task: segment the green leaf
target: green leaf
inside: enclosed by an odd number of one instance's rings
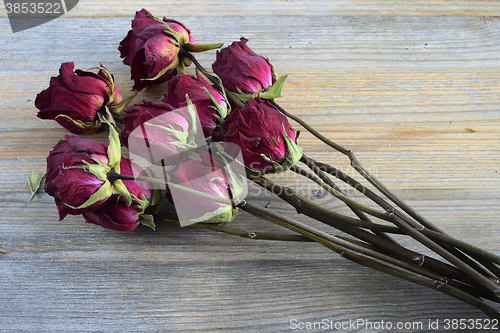
[[[276,162],[270,157],[264,154],[261,154],[261,157],[266,161],[269,163],[273,164],[274,168],[273,170],[266,172],[267,173],[280,173],[285,171],[288,169],[286,169],[280,164]]]
[[[168,29],[164,31],[168,33],[175,39],[177,47],[179,45],[179,43],[183,37],[184,36],[180,33],[176,31],[167,23],[159,19],[158,18],[159,22],[160,22],[164,23],[162,24]]]
[[[252,94],[238,93],[234,93],[233,91],[233,93],[241,102],[246,103],[249,99],[254,98],[260,95],[258,94]]]
[[[278,78],[278,77],[275,70],[274,66],[270,63],[269,59],[267,58],[269,65],[270,65],[272,74],[275,80],[279,79]]]
[[[137,96],[138,92],[134,90],[132,94],[126,98],[121,101],[120,103],[116,104],[108,104],[107,106],[110,112],[116,116],[120,116],[124,111],[127,107],[130,102]]]
[[[229,205],[217,208],[215,211],[206,213],[202,217],[194,218],[189,220],[189,224],[200,222],[207,223],[227,223],[232,221],[236,217],[237,213],[237,208],[233,208]],[[183,224],[186,225],[188,224]]]
[[[151,199],[151,207],[155,210],[156,210],[155,214],[156,214],[158,209],[159,209],[159,203],[161,202],[162,196],[161,194],[161,190],[158,184],[154,184],[150,183],[153,187],[153,191]],[[149,167],[145,169],[145,170],[149,177],[156,179],[159,179],[155,174]]]
[[[108,166],[103,164],[96,158],[91,159],[98,163],[96,164],[91,164],[84,160],[81,161],[85,164],[84,169],[84,170],[90,173],[100,180],[104,182],[107,180],[107,176],[108,172],[112,169]]]
[[[79,120],[75,120],[68,116],[63,114],[61,114],[55,117],[56,118],[61,117],[65,118],[70,121],[76,126],[81,129],[86,131],[88,130],[92,130],[97,131],[101,126],[101,121],[97,119],[93,122],[85,122],[85,123]]]
[[[126,187],[123,183],[121,179],[120,179],[113,181],[112,188],[112,193],[115,194],[119,194],[124,197],[124,198],[126,202],[127,206],[130,206],[132,202],[132,198],[130,193]]]
[[[188,43],[190,42],[183,44],[184,49],[185,49],[190,52],[202,52],[210,50],[217,49],[223,46],[224,43]]]
[[[113,126],[108,123],[109,129],[109,139],[110,143],[109,144],[107,154],[108,152],[108,167],[115,169],[116,173],[120,173],[121,150],[121,146],[118,133]]]
[[[157,212],[160,207],[159,208],[159,203],[160,203],[162,198],[161,191],[161,190],[155,187],[153,190],[153,192],[151,200],[151,205],[156,212]]]
[[[154,218],[152,215],[148,214],[143,214],[145,215],[140,215],[139,219],[140,219],[141,224],[149,227],[155,230],[155,227]]]
[[[287,149],[289,153],[289,154],[286,158],[287,163],[286,161],[287,170],[291,167],[295,165],[300,159],[302,157],[303,153],[302,149],[299,147],[297,143],[293,142],[293,141],[288,135],[283,125],[284,134],[284,138],[287,145]]]
[[[78,207],[74,207],[66,203],[63,203],[67,206],[73,209],[81,209],[86,208],[97,202],[105,199],[109,197],[113,194],[113,187],[109,181],[106,181],[97,191],[90,196],[88,200]]]
[[[207,96],[209,97],[213,104],[213,108],[218,112],[219,119],[222,123],[222,120],[226,117],[228,113],[228,109],[218,104],[214,97],[213,97],[205,87],[203,87],[204,90]]]
[[[146,122],[145,125],[149,127],[153,127],[158,128],[166,132],[168,135],[173,137],[177,139],[179,141],[170,141],[167,143],[175,145],[176,147],[180,144],[181,146],[186,145],[187,147],[189,140],[189,133],[187,129],[181,130],[176,130],[172,128],[168,128],[173,126],[171,125],[167,125],[170,127],[161,126],[163,125],[151,124]]]
[[[286,171],[296,164],[301,158],[303,153],[301,148],[289,137],[283,125],[284,135],[284,139],[287,147],[288,155],[285,159],[281,164],[274,161],[269,157],[261,153],[261,157],[268,162],[274,164],[274,170],[267,173],[280,173]]]
[[[154,19],[160,23],[166,28],[165,32],[169,33],[178,43],[182,37],[182,34],[174,30],[168,23],[153,15],[148,15],[146,16]]]
[[[187,93],[185,96],[187,104],[188,112],[191,118],[192,129],[189,133],[193,135],[193,139],[198,129],[197,128],[197,119],[198,119],[196,111],[193,104],[188,95]]]
[[[229,186],[232,194],[232,200],[238,199],[239,197],[243,192],[245,188],[243,183],[244,181],[241,176],[235,173],[232,169],[229,162],[227,160],[222,154],[218,154],[218,156],[223,162],[225,169],[223,169],[224,173],[224,175],[228,178],[229,182]]]
[[[38,172],[34,172],[26,179],[28,180],[31,193],[31,196],[27,203],[29,204],[33,199],[36,193],[40,186],[41,182],[44,177],[45,173]]]
[[[131,193],[131,198],[136,202],[139,204],[133,206],[141,210],[139,214],[143,214],[146,209],[151,205],[151,202],[148,200],[147,199],[143,200],[140,199],[136,196],[132,194]]]
[[[221,89],[220,93],[222,94],[225,101],[226,101],[227,107],[227,113],[228,115],[231,111],[231,105],[229,104],[229,100],[226,93],[226,88],[225,90],[224,85],[221,79],[216,73],[212,73],[212,75],[214,78],[218,80],[219,85]]]
[[[274,99],[280,97],[282,97],[282,91],[283,89],[289,74],[287,74],[278,78],[278,79],[269,90],[260,95],[261,98],[266,99]]]

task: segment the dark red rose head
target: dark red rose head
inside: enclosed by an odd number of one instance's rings
[[[35,105],[39,110],[37,116],[42,119],[53,119],[72,133],[80,135],[87,135],[100,131],[104,126],[96,114],[106,106],[111,107],[115,106],[121,103],[122,97],[114,85],[114,81],[112,76],[105,68],[101,66],[98,74],[91,72],[79,70],[74,71],[74,63],[68,62],[62,64],[59,71],[61,75],[51,78],[49,87],[38,94],[35,101]]]
[[[61,220],[68,214],[77,215],[96,208],[114,194],[120,194],[129,206],[132,201],[131,195],[121,180],[108,180],[108,174],[112,171],[120,174],[121,149],[118,136],[114,128],[110,126],[110,145],[106,146],[96,141],[82,139],[66,135],[66,140],[61,140],[54,148],[47,159],[46,183],[45,187],[48,193],[54,196]]]
[[[168,83],[167,93],[162,101],[177,108],[187,107],[186,95],[188,95],[196,110],[205,137],[209,137],[218,124],[220,124],[227,114],[227,106],[225,97],[198,74],[197,76],[185,75],[173,77]]]
[[[85,158],[90,159],[94,158],[99,160],[106,165],[108,161],[107,154],[107,146],[97,141],[83,139],[73,136],[66,135],[64,140],[60,140],[54,147],[47,158],[47,168],[45,178],[46,179],[44,187],[45,190],[49,195],[54,196],[57,188],[53,183],[54,178],[59,174],[60,168],[63,164],[63,160],[66,155],[71,155],[76,154]]]
[[[117,194],[112,195],[109,199],[94,209],[89,210],[82,214],[86,221],[103,227],[109,229],[119,231],[129,231],[134,229],[142,223],[154,228],[154,224],[152,224],[152,217],[144,214],[146,208],[153,204],[153,191],[150,185],[144,182],[131,180],[123,180],[123,183],[132,197],[132,203],[128,206],[125,199],[121,196]],[[136,175],[148,176],[139,166],[134,164],[128,159],[122,158],[120,164],[121,175]]]
[[[242,37],[241,40],[233,42],[230,46],[217,51],[216,60],[212,66],[214,73],[218,75],[226,88],[235,93],[256,94],[269,88],[275,83],[276,79],[273,69],[268,60],[252,51],[246,44],[248,40]]]
[[[220,47],[223,44],[195,44],[189,29],[179,22],[171,19],[164,18],[160,20],[144,9],[135,13],[135,17],[132,21],[132,28],[124,39],[120,42],[119,50],[125,64],[131,66],[131,76],[135,83],[132,89],[141,90],[146,86],[158,84],[165,82],[177,74],[177,70],[184,72],[184,67],[192,65],[192,61],[187,57],[180,55],[181,50],[188,52],[200,52]]]
[[[128,159],[121,158],[118,136],[114,128],[110,127],[110,145],[108,146],[96,141],[82,139],[72,136],[67,136],[56,145],[47,159],[47,165],[45,189],[49,195],[54,197],[61,220],[68,214],[75,215],[83,214],[87,221],[108,228],[118,230],[131,230],[144,220],[142,216],[146,208],[152,203],[153,192],[150,185],[139,181],[107,178],[111,171],[127,175],[147,175],[144,171],[137,166],[133,166]],[[148,225],[152,226],[152,219],[147,218]]]
[[[221,127],[220,132],[214,132],[212,136],[214,140],[234,143],[240,147],[245,165],[252,170],[263,173],[280,172],[287,170],[297,162],[302,155],[302,150],[295,142],[295,133],[287,118],[280,113],[278,109],[268,101],[257,97],[249,100],[242,109],[237,109],[231,112],[225,119]]]
[[[176,68],[179,62],[178,53],[182,44],[186,42],[194,42],[188,29],[179,22],[171,20],[160,21],[154,17],[147,10],[143,9],[137,12],[132,22],[132,28],[120,44],[119,50],[125,64],[131,66],[131,76],[135,83],[132,89],[140,90],[149,85],[153,85],[165,82],[177,73]],[[178,32],[181,39],[180,41],[176,40],[176,36],[167,28],[169,27],[174,31]],[[144,80],[155,78],[160,72],[168,67],[168,70],[155,80]]]

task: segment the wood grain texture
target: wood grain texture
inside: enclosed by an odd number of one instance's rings
[[[98,0],[80,0],[77,6],[66,15],[73,17],[104,17],[115,16],[129,17],[131,13],[142,8],[147,8],[152,12],[164,13],[169,16],[195,16],[199,17],[238,16],[276,16],[304,15],[321,16],[375,16],[379,15],[388,16],[486,16],[499,15],[500,11],[497,2],[493,0],[450,0],[446,1],[434,0],[413,1],[409,0],[360,0],[354,1],[332,0],[312,0],[307,2],[294,0],[275,0],[271,1],[255,0],[251,2],[237,1],[229,1],[195,0],[178,2],[174,4],[154,2],[142,0],[132,2],[113,0],[107,1],[105,6]],[[7,16],[4,11],[0,15]]]
[[[160,225],[155,232],[144,227],[128,233],[113,232],[86,223],[78,216],[59,221],[53,199],[42,192],[28,205],[29,192],[26,177],[34,171],[43,171],[49,150],[68,133],[54,122],[39,120],[33,104],[36,94],[47,87],[50,77],[56,75],[61,62],[74,60],[77,68],[87,69],[102,63],[115,75],[118,87],[125,96],[130,89],[129,68],[122,64],[116,46],[127,33],[135,10],[145,7],[157,15],[178,19],[190,28],[197,42],[230,42],[245,36],[253,50],[269,57],[279,74],[291,73],[280,104],[340,144],[352,149],[370,171],[431,221],[454,236],[500,255],[500,158],[500,18],[500,5],[495,1],[294,1],[185,1],[174,5],[137,1],[82,1],[67,15],[39,27],[13,34],[3,11],[0,20],[0,115],[0,212],[0,332],[66,331],[71,332],[155,331],[160,332],[288,332],[291,319],[311,322],[326,319],[337,322],[361,319],[390,322],[422,321],[450,318],[485,318],[481,312],[439,293],[385,276],[347,261],[315,244],[268,242],[242,239],[207,231]],[[330,162],[354,176],[344,156],[332,152],[303,131],[299,141],[309,156]],[[291,184],[311,200],[338,211],[348,213],[337,200],[313,197],[311,185],[291,174],[273,178]],[[272,202],[272,208],[301,220],[313,223],[273,197],[251,187],[251,201],[263,205]],[[233,226],[255,231],[277,231],[274,227],[241,212]],[[161,97],[165,85],[143,91],[136,99]],[[210,68],[215,52],[198,55],[200,62]],[[407,239],[403,244],[422,251],[427,251]],[[93,137],[106,142],[105,133]]]

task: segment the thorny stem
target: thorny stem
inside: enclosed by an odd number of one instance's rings
[[[474,279],[489,290],[500,299],[500,286],[496,283],[482,275],[465,263],[420,232],[409,225],[401,218],[401,213],[395,211],[389,215],[389,216],[394,224],[403,230],[409,235],[428,247],[430,249],[440,255],[468,275]]]
[[[326,138],[305,122],[299,118],[289,113],[280,106],[273,100],[270,102],[277,107],[284,115],[295,121],[304,127],[312,134],[329,146],[348,157],[353,168],[359,173],[370,183],[400,208],[426,228],[446,235],[446,233],[431,223],[393,193],[378,180],[367,171],[357,159],[353,152],[341,146]],[[484,269],[452,247],[446,246],[446,250],[439,245],[435,244],[442,250],[450,254],[456,262],[459,261],[466,267],[471,268],[470,274],[474,272],[478,273],[477,277],[482,276],[478,271],[482,272],[489,275]],[[401,219],[407,222],[413,227],[417,227],[412,221],[407,219],[406,216],[400,215]],[[434,247],[434,244],[429,244],[425,236],[417,238],[427,243],[423,245]],[[486,265],[497,274],[496,266],[491,266],[486,263]],[[499,296],[498,290],[494,292]],[[422,229],[419,227],[416,232]],[[472,267],[477,270],[476,272]],[[413,236],[413,238],[418,239]]]
[[[315,175],[302,169],[296,165],[295,165],[290,168],[290,170],[308,178],[323,188],[328,192],[334,196],[348,205],[380,219],[384,220],[389,221],[389,220],[385,212],[382,212],[364,205],[363,205],[348,197],[344,194],[328,185],[318,177]]]
[[[418,235],[418,229],[411,229],[415,231],[409,234],[409,235],[437,253],[443,256],[458,267],[466,268],[469,275],[474,278],[484,286],[492,282],[478,272],[492,276],[480,266],[469,258],[465,256],[460,252],[452,248],[452,249],[448,251],[426,237]],[[304,170],[295,165],[289,169],[310,179],[336,197],[348,205],[374,216],[384,220],[393,222],[389,215],[378,211],[367,206],[361,204],[351,199],[335,189],[334,189],[321,180],[319,177]],[[407,223],[410,228],[414,226],[406,222],[406,217],[400,214],[399,217],[403,223]],[[398,227],[404,231],[409,230],[401,228],[400,224],[395,223]],[[493,292],[497,292],[497,285],[494,289],[488,288]],[[444,252],[447,256],[443,255]]]
[[[235,206],[236,204],[234,199],[232,200],[220,197],[214,196],[192,189],[176,184],[160,180],[155,178],[142,176],[133,176],[118,174],[112,169],[108,174],[108,179],[112,182],[118,179],[127,180],[145,181],[150,183],[168,187],[174,189],[181,191],[187,194],[193,195],[204,199],[219,203]]]
[[[435,279],[436,275],[419,270],[419,273],[425,276],[432,276],[433,278],[427,278],[388,266],[365,256],[368,256],[379,259],[403,268],[410,268],[406,263],[393,258],[343,240],[341,238],[333,236],[308,226],[295,220],[265,208],[242,201],[238,206],[242,209],[257,217],[279,225],[299,233],[342,255],[342,257],[360,264],[399,278],[409,281],[440,291],[465,302],[479,309],[484,313],[491,318],[496,318],[500,319],[500,312],[480,299],[468,293],[446,283],[446,279]],[[356,252],[361,253],[362,255],[355,253]]]
[[[455,239],[447,234],[424,228],[419,228],[418,230],[433,240],[446,245],[446,249],[477,270],[482,272],[483,274],[491,276],[488,272],[460,252],[462,251],[477,260],[497,277],[500,277],[500,269],[492,263],[487,261],[492,261],[500,265],[500,257],[461,241]],[[388,211],[393,211],[394,207],[381,198],[376,194],[357,181],[336,168],[325,163],[318,162],[304,155],[303,159],[317,166],[319,170],[324,171],[338,178],[369,198],[380,206]],[[459,252],[454,247],[460,250]]]
[[[206,223],[197,223],[189,226],[189,227],[216,231],[249,239],[260,240],[285,241],[293,241],[308,242],[312,242],[312,240],[304,236],[300,235],[293,235],[276,233],[262,232],[253,232],[230,227],[225,226]]]
[[[476,281],[453,266],[447,264],[435,259],[407,249],[399,245],[385,240],[373,234],[345,222],[352,219],[317,205],[299,195],[291,189],[274,183],[262,177],[252,177],[250,174],[249,178],[257,184],[278,196],[290,204],[296,209],[298,213],[302,213],[316,220],[324,223],[364,241],[387,253],[428,269],[436,272],[441,275],[481,288]]]
[[[332,188],[339,192],[343,191],[322,171],[318,168],[315,164],[308,160],[307,156],[303,155],[300,160],[303,163],[307,165],[309,169],[313,171],[321,180]],[[350,209],[357,215],[359,219],[363,221],[367,224],[370,225],[370,224],[375,225],[365,213],[357,208],[351,205],[347,204]],[[395,242],[391,237],[384,233],[376,230],[371,230],[376,234],[381,237],[387,239],[388,241]]]
[[[184,226],[188,228],[203,229],[215,231],[231,235],[254,240],[261,240],[284,241],[313,242],[312,240],[306,237],[301,235],[287,234],[266,232],[248,231],[240,229],[217,224],[209,223],[204,223],[200,222]],[[165,218],[160,218],[166,222],[179,223],[179,221]]]
[[[421,231],[428,237],[434,240],[452,245],[461,250],[467,253],[472,256],[479,257],[497,264],[500,265],[500,257],[494,254],[484,250],[462,241],[456,239],[450,236],[434,231],[427,229]]]

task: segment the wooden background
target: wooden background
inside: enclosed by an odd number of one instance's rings
[[[245,36],[253,50],[270,58],[279,75],[291,73],[280,104],[340,144],[353,150],[370,171],[431,221],[452,235],[500,255],[500,42],[500,4],[496,1],[347,1],[339,0],[241,1],[178,1],[174,2],[82,0],[69,14],[41,26],[13,34],[3,7],[0,16],[0,215],[0,331],[24,332],[47,331],[89,332],[94,331],[291,332],[290,320],[310,322],[326,319],[338,322],[361,319],[376,322],[421,322],[426,332],[429,320],[486,318],[480,311],[438,292],[404,282],[347,261],[319,245],[248,240],[209,231],[175,227],[159,223],[156,232],[144,227],[128,233],[113,232],[84,222],[82,216],[70,216],[59,222],[54,199],[42,192],[28,205],[29,192],[26,177],[34,171],[45,171],[45,159],[52,147],[68,133],[54,122],[38,120],[33,103],[37,93],[46,88],[51,76],[56,76],[61,62],[74,61],[77,68],[87,69],[102,63],[114,74],[120,91],[126,96],[132,85],[128,67],[122,64],[117,47],[129,29],[135,11],[145,7],[154,14],[180,20],[190,28],[196,42],[231,42]],[[311,157],[330,162],[348,172],[348,161],[303,132],[299,142]],[[339,212],[347,212],[338,201],[313,196],[313,187],[294,176],[274,177],[292,185],[312,200]],[[263,205],[272,200],[271,208],[295,217],[293,209],[252,187],[250,201]],[[232,225],[252,231],[279,230],[242,212]],[[143,91],[136,99],[161,97],[165,85]],[[197,57],[208,68],[214,59],[214,51]],[[93,137],[106,143],[105,133]],[[422,250],[409,241],[403,244]]]

